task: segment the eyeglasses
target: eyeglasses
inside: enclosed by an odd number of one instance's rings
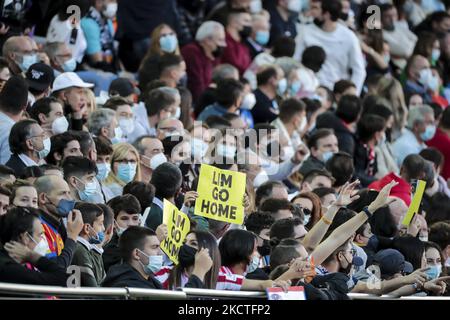
[[[353,255],[351,256],[356,256],[356,250],[355,249],[351,249],[349,252]]]

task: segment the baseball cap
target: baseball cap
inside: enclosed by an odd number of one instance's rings
[[[110,96],[118,95],[122,97],[126,97],[132,94],[136,94],[139,95],[140,93],[139,89],[135,87],[133,83],[129,79],[125,78],[117,78],[111,82],[110,86],[108,91]]]
[[[35,63],[29,67],[26,73],[26,80],[28,85],[30,89],[33,89],[37,91],[43,91],[47,89],[47,88],[51,86],[54,80],[54,74],[53,69],[49,66],[43,63]]]
[[[90,88],[94,87],[94,84],[84,82],[76,73],[72,72],[65,72],[56,77],[53,84],[53,92],[61,90],[72,87],[85,88]]]
[[[406,261],[402,253],[397,250],[393,249],[386,249],[380,251],[376,253],[373,259],[373,264],[379,265],[382,276],[391,276],[397,273],[409,273],[413,272],[414,268],[413,268],[412,264]]]

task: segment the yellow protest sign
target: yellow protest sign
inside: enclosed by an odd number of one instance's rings
[[[418,213],[421,201],[425,190],[426,184],[426,182],[422,180],[416,180],[412,185],[412,192],[413,194],[411,203],[405,216],[402,222],[402,225],[407,226],[409,226],[414,216],[414,215]]]
[[[178,253],[186,237],[190,230],[190,221],[187,215],[177,209],[177,207],[170,202],[164,199],[164,206],[163,217],[167,217],[168,234],[165,240],[162,241],[160,245],[161,249],[170,259],[174,264],[178,264]]]
[[[210,165],[202,164],[200,169],[200,173],[197,191],[199,195],[195,204],[195,214],[201,216],[211,219],[242,225],[244,220],[244,208],[243,203],[246,185],[246,175],[243,173],[219,169]]]

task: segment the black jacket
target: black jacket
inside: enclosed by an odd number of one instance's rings
[[[105,279],[102,284],[103,287],[130,287],[152,289],[163,289],[162,284],[155,278],[151,274],[147,280],[142,277],[131,265],[127,263],[111,266],[108,271]]]
[[[31,270],[13,260],[4,249],[0,249],[0,282],[1,282],[36,285],[66,286],[68,275],[63,267],[62,268],[55,262],[44,257],[40,258],[34,266],[40,271]]]
[[[333,129],[338,140],[339,150],[345,152],[349,154],[353,157],[355,152],[355,136],[344,124],[342,120],[337,117],[334,113],[330,112],[326,112],[318,116],[316,123],[316,128],[319,129],[324,128]]]
[[[10,158],[5,164],[5,165],[14,170],[15,174],[16,177],[20,177],[27,166],[25,164],[19,157],[17,154],[12,154]]]
[[[112,266],[120,263],[122,259],[121,258],[118,244],[119,240],[119,237],[116,232],[111,239],[111,241],[104,247],[104,251],[102,255],[105,272],[109,272],[108,271]]]
[[[254,92],[256,99],[256,103],[251,112],[255,124],[262,123],[270,123],[278,117],[278,110],[274,108],[274,100],[269,99],[260,89],[256,89]]]

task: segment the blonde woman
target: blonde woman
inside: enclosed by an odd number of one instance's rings
[[[138,152],[133,146],[127,143],[119,143],[113,146],[113,152],[111,158],[111,171],[104,182],[104,187],[108,188],[114,196],[122,195],[123,187],[128,183],[132,181],[141,181],[140,164],[140,160]]]
[[[84,94],[85,92],[85,98],[87,102],[87,107],[83,115],[83,119],[87,120],[92,112],[94,112],[97,108],[95,95],[93,91],[89,89],[85,89]]]

